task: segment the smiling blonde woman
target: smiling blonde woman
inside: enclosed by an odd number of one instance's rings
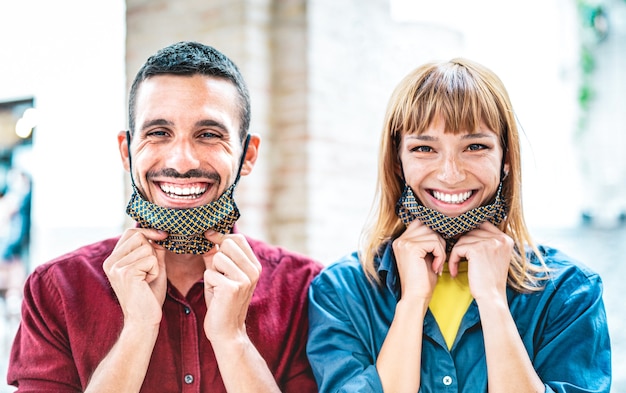
[[[377,195],[371,219],[363,232],[362,249],[327,267],[312,283],[310,290],[310,329],[307,352],[321,392],[610,392],[611,373],[609,336],[602,296],[602,282],[598,275],[554,248],[534,244],[524,221],[521,198],[521,160],[518,129],[510,99],[500,79],[488,68],[463,58],[446,62],[425,64],[402,79],[389,101],[380,147]]]

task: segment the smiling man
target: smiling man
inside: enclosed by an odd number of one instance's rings
[[[20,392],[279,392],[317,392],[305,352],[307,332],[307,288],[322,266],[309,258],[252,239],[232,230],[240,214],[232,196],[240,176],[248,176],[257,160],[260,136],[249,133],[250,109],[248,90],[236,66],[218,50],[195,42],[181,42],[162,49],[146,61],[134,80],[129,97],[129,131],[119,132],[118,140],[123,166],[130,172],[133,192],[126,211],[138,224],[118,237],[91,244],[38,267],[26,282],[21,324],[12,349],[8,380]]]

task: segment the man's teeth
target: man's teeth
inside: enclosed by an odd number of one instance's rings
[[[167,185],[161,185],[161,190],[169,196],[175,198],[186,198],[188,199],[195,198],[202,194],[206,191],[206,187],[195,186],[191,187],[183,187]]]
[[[446,203],[459,204],[464,202],[471,196],[472,192],[470,191],[458,194],[446,194],[437,191],[433,191],[433,196],[438,200],[442,201]]]

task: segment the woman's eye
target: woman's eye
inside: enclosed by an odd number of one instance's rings
[[[424,153],[431,152],[432,150],[432,148],[428,146],[416,146],[411,149],[412,152],[417,152]]]
[[[487,146],[486,146],[482,144],[472,144],[468,146],[467,150],[471,151],[475,151],[480,150],[487,149]]]

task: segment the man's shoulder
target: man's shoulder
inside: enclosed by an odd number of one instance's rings
[[[96,242],[91,244],[85,245],[57,257],[36,267],[35,272],[39,274],[43,274],[51,269],[60,271],[80,269],[80,266],[87,267],[96,267],[100,268],[105,259],[110,255],[118,241],[120,237],[115,237]]]
[[[318,261],[310,257],[298,252],[290,250],[284,247],[270,244],[261,240],[246,236],[246,238],[254,253],[257,257],[263,268],[275,268],[279,266],[285,267],[289,267],[293,269],[305,269],[310,270],[316,274],[322,269],[322,264]]]

